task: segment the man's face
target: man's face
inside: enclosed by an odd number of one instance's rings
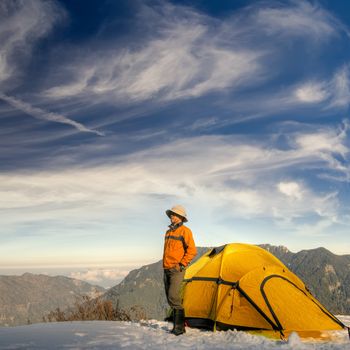
[[[181,223],[182,221],[180,217],[176,215],[171,213],[170,216],[171,223],[176,225],[177,224]]]

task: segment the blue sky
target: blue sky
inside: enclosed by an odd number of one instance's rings
[[[350,254],[349,223],[350,216],[349,115],[350,93],[350,5],[348,1],[106,1],[5,1],[0,2],[0,211],[2,227],[0,234],[0,274],[12,271],[59,271],[92,281],[115,280],[132,268],[161,259],[164,230],[168,223],[164,211],[176,203],[186,207],[197,246],[213,246],[230,242],[267,243],[286,246],[294,252],[323,246],[338,254]]]

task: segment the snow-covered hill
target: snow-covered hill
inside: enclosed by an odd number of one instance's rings
[[[297,349],[301,350],[322,349],[328,349],[337,350],[350,349],[350,341],[346,331],[337,332],[337,337],[336,341],[324,343],[314,342],[302,342],[296,334],[291,335],[288,342],[275,341],[259,336],[254,336],[244,332],[231,331],[215,333],[196,329],[187,329],[187,333],[178,337],[168,333],[171,324],[157,321],[148,321],[136,323],[126,322],[96,321],[88,321],[84,322],[70,322],[38,324],[8,328],[0,328],[0,349],[111,349],[175,349],[229,349],[262,350],[271,349],[282,350]],[[350,323],[350,316],[342,316],[341,318],[348,326]]]

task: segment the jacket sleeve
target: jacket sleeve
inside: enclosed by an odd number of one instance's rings
[[[190,263],[192,259],[196,256],[197,252],[193,238],[193,236],[191,230],[188,228],[187,228],[183,235],[186,248],[185,253],[180,262],[181,265],[186,266]]]

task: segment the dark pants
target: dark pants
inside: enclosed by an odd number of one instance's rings
[[[179,271],[174,268],[170,269],[164,269],[164,281],[165,291],[168,303],[172,308],[177,309],[182,309],[182,298],[180,294],[181,292],[181,287],[185,272],[186,271]]]

